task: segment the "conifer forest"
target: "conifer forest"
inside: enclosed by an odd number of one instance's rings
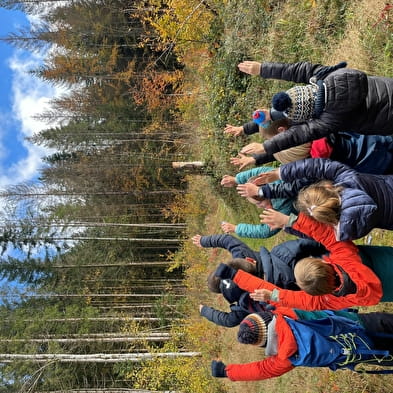
[[[37,180],[0,189],[0,293],[0,393],[239,393],[282,392],[323,393],[345,392],[390,393],[391,377],[299,368],[290,375],[266,381],[236,383],[211,376],[210,362],[215,359],[244,363],[262,358],[262,353],[236,343],[236,329],[220,328],[200,317],[198,305],[211,304],[222,310],[229,305],[207,290],[206,278],[215,266],[227,260],[229,254],[217,249],[202,250],[190,242],[191,236],[222,233],[221,221],[260,223],[258,210],[230,189],[219,186],[222,175],[237,173],[230,161],[248,141],[243,135],[236,139],[222,132],[227,124],[240,125],[250,120],[254,109],[270,106],[272,94],[291,85],[287,82],[252,77],[238,71],[237,64],[245,60],[287,62],[307,61],[329,65],[345,60],[350,66],[372,74],[393,77],[393,7],[376,0],[0,0],[0,8],[22,12],[32,17],[30,27],[15,28],[0,40],[15,48],[42,55],[43,63],[29,71],[34,77],[63,90],[36,118],[47,126],[26,140],[47,150]],[[241,239],[256,251],[260,246],[272,247],[294,237],[281,232],[270,239]],[[376,228],[367,239],[358,239],[359,244],[393,245],[392,233]],[[387,302],[372,309],[392,312],[393,306]],[[261,141],[257,134],[250,141]]]

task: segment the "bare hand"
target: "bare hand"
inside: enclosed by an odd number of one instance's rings
[[[289,220],[289,216],[286,215],[280,212],[276,211],[272,209],[266,209],[268,210],[264,210],[262,214],[260,214],[260,219],[261,223],[263,223],[267,225],[272,229],[276,229],[285,227],[288,224]]]
[[[262,65],[261,63],[254,61],[245,61],[238,64],[238,69],[242,72],[251,75],[260,75],[260,73]]]
[[[230,161],[233,165],[238,166],[240,170],[247,166],[251,165],[255,165],[256,161],[253,157],[247,156],[243,154],[239,154],[238,157],[232,157],[230,160]]]
[[[227,175],[224,175],[220,183],[223,187],[233,187],[237,185],[237,183],[235,177]]]
[[[197,246],[198,247],[203,248],[200,242],[202,236],[198,234],[194,236],[193,235],[192,240],[193,244]]]
[[[274,182],[274,181],[279,180],[279,170],[277,169],[274,170],[269,172],[259,174],[252,182],[254,184],[259,186],[262,185]]]
[[[202,309],[204,306],[205,305],[201,304],[199,306],[199,311],[201,314]]]
[[[270,291],[266,289],[257,289],[252,293],[250,293],[250,297],[254,300],[256,301],[260,301],[269,302],[271,299],[272,291]]]
[[[264,147],[262,143],[253,142],[245,146],[241,149],[240,153],[245,154],[260,154],[265,153]]]
[[[251,198],[258,195],[258,186],[252,183],[245,183],[247,184],[242,184],[237,186],[236,188],[238,192],[242,197]]]
[[[236,230],[236,225],[227,222],[223,222],[221,225],[223,232],[228,233],[234,233]]]
[[[224,130],[225,135],[226,134],[229,134],[234,136],[238,136],[242,134],[243,134],[244,130],[243,126],[235,126],[228,124],[227,124]]]

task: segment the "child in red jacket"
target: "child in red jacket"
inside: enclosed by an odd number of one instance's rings
[[[239,326],[238,337],[238,342],[264,347],[266,356],[263,360],[245,364],[232,364],[226,365],[220,361],[212,361],[211,368],[213,377],[227,377],[233,381],[246,381],[266,379],[282,375],[297,366],[322,367],[328,367],[333,370],[340,368],[348,368],[354,370],[357,365],[363,363],[393,366],[393,314],[375,312],[371,313],[359,314],[349,311],[330,311],[310,312],[294,309],[279,308],[272,312],[264,312],[251,314],[244,319]],[[392,373],[393,371],[386,369],[383,373]]]
[[[284,290],[266,281],[248,274],[240,270],[236,272],[225,264],[221,264],[216,271],[216,275],[222,279],[230,278],[241,288],[251,293],[252,299],[260,301],[268,301],[273,304],[288,307],[294,307],[306,310],[338,310],[346,307],[375,305],[381,300],[383,293],[381,281],[371,269],[362,263],[358,250],[354,243],[350,241],[337,241],[332,227],[322,224],[301,213],[292,227],[319,242],[329,251],[330,255],[322,260],[334,278],[327,287],[327,292],[322,294],[314,295],[305,292],[304,288],[300,291]],[[297,284],[301,286],[303,282],[294,273]],[[391,299],[383,299],[387,302]],[[288,216],[283,216],[288,220]]]

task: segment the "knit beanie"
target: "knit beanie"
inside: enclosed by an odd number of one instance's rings
[[[260,346],[266,346],[267,338],[267,325],[271,322],[273,318],[273,314],[267,311],[266,312],[254,313],[247,316],[240,324],[238,332],[238,342],[245,344],[250,344]]]
[[[280,92],[274,95],[272,101],[272,105],[275,110],[284,112],[288,118],[295,122],[300,122],[308,120],[313,117],[315,102],[315,98],[318,90],[318,86],[310,84],[303,86],[296,86],[284,92]]]

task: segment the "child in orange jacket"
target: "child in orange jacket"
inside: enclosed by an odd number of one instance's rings
[[[336,241],[333,227],[318,222],[301,213],[293,224],[292,228],[303,233],[321,243],[331,254],[323,259],[326,265],[327,270],[334,279],[328,287],[328,292],[316,295],[309,294],[302,288],[295,271],[295,277],[297,284],[304,290],[294,291],[282,289],[268,282],[240,270],[235,271],[225,264],[221,264],[216,271],[216,275],[222,279],[230,278],[241,288],[251,293],[252,299],[260,301],[268,301],[273,304],[288,307],[294,307],[306,310],[337,310],[348,307],[376,305],[381,299],[383,294],[382,283],[375,273],[368,267],[363,264],[355,244],[350,241]],[[391,299],[383,299],[387,302]],[[302,262],[298,261],[297,266]]]

